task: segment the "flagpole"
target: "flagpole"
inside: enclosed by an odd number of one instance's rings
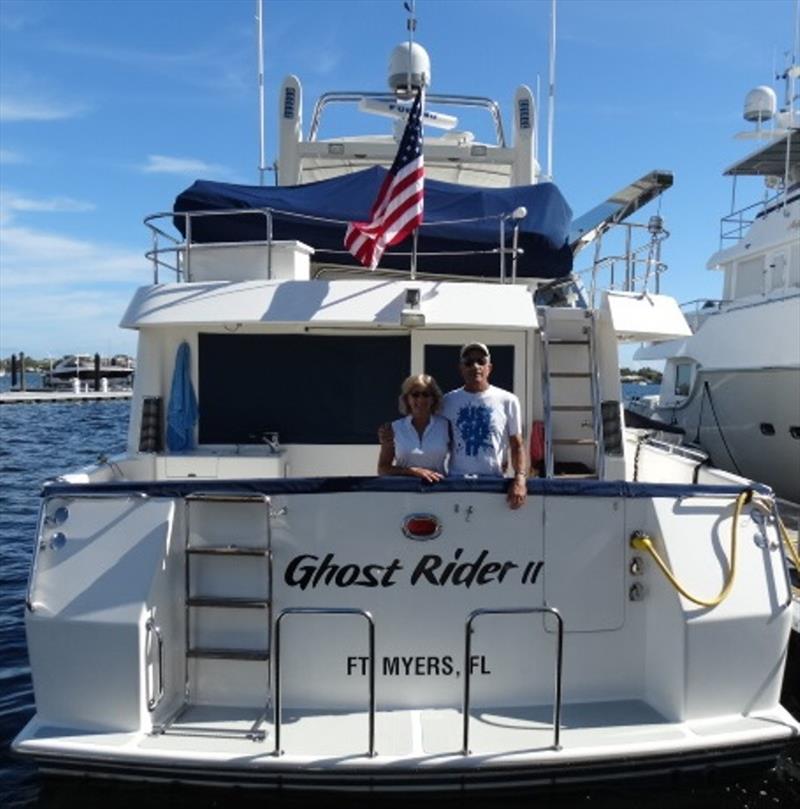
[[[259,177],[259,185],[265,185],[265,173],[267,169],[265,161],[265,125],[264,116],[265,110],[264,87],[264,51],[263,28],[263,0],[257,0],[256,9],[258,44],[258,87],[259,109],[259,163],[258,167]]]
[[[418,236],[419,232],[419,225],[413,230],[413,238],[410,271],[410,280],[416,280],[417,264]],[[424,121],[425,97],[425,82],[426,78],[424,74],[421,78],[420,95],[420,121]],[[422,132],[422,123],[419,128]]]
[[[554,131],[556,64],[556,0],[551,1],[551,18],[549,50],[549,72],[548,105],[547,150],[547,171],[546,180],[553,182],[553,135]]]

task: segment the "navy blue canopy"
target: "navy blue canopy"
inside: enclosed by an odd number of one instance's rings
[[[509,214],[522,205],[529,211],[520,224],[519,245],[524,252],[519,259],[517,274],[524,277],[559,278],[572,272],[572,252],[567,242],[572,212],[557,187],[551,183],[498,189],[467,186],[426,179],[424,226],[419,230],[418,254],[469,251],[489,251],[499,246],[499,214]],[[300,186],[246,186],[198,180],[175,199],[174,212],[272,208],[274,240],[297,239],[315,248],[314,261],[336,264],[358,264],[342,247],[347,221],[366,221],[387,170],[375,167],[354,173]],[[263,241],[266,237],[265,217],[247,214],[192,217],[191,242]],[[499,259],[496,253],[479,255],[438,256],[418,255],[418,271],[481,276],[498,276]],[[385,252],[380,267],[409,269],[409,256],[396,254],[411,251],[411,239]],[[496,217],[484,221],[450,225],[436,223],[479,217]],[[185,236],[185,217],[174,216],[175,227]],[[507,247],[511,247],[511,223],[506,224]],[[340,220],[332,223],[303,217]],[[512,271],[510,254],[507,258],[507,272]]]

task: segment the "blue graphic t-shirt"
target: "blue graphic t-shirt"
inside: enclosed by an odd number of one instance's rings
[[[521,433],[520,403],[515,395],[500,388],[490,386],[487,390],[479,393],[469,393],[462,388],[445,394],[442,413],[452,424],[453,439],[449,467],[449,475],[480,475],[503,476],[509,437]]]

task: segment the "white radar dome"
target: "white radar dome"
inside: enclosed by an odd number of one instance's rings
[[[388,82],[389,86],[393,91],[408,90],[409,78],[409,72],[411,88],[416,89],[429,86],[431,73],[430,58],[427,52],[420,44],[406,42],[396,46],[392,51],[389,59]]]
[[[777,108],[777,101],[776,94],[773,89],[767,86],[758,86],[747,93],[744,104],[744,119],[749,122],[764,122],[772,119],[776,112]]]

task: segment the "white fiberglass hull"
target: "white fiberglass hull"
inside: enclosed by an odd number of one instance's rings
[[[629,777],[732,763],[768,763],[800,727],[779,703],[791,618],[789,585],[776,526],[751,504],[740,506],[736,583],[719,606],[701,609],[683,597],[629,541],[637,530],[652,536],[685,587],[709,599],[723,588],[729,572],[718,547],[728,548],[743,481],[694,485],[560,480],[531,480],[525,509],[508,510],[502,481],[446,481],[433,487],[405,478],[173,481],[55,485],[46,493],[26,622],[37,713],[14,742],[14,750],[49,771],[215,783],[332,789],[464,789]],[[644,448],[639,471],[683,463],[678,457]],[[440,532],[414,537],[408,517],[438,520]],[[369,711],[370,659],[374,661],[374,715]],[[369,647],[368,625],[374,625],[374,658]]]
[[[800,503],[800,368],[779,368],[708,370],[700,368],[689,400],[679,406],[657,408],[655,412],[659,418],[671,424],[677,424],[685,430],[685,441],[700,445],[710,456],[712,466],[768,484],[780,498]]]

